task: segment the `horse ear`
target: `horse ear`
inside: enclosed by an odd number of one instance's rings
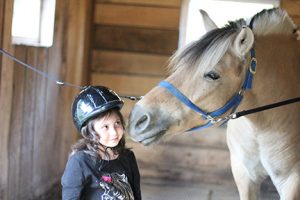
[[[214,29],[218,28],[216,24],[214,22],[204,10],[201,9],[199,10],[202,16],[203,20],[204,26],[207,32]]]
[[[242,57],[246,55],[250,50],[253,45],[254,41],[254,36],[252,30],[248,27],[243,27],[242,29],[235,39],[234,43],[233,44],[234,50],[239,57]]]

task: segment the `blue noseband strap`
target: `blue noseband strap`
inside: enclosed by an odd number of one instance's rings
[[[169,92],[183,103],[191,109],[201,114],[203,118],[204,117],[206,118],[204,119],[208,119],[208,117],[205,117],[209,115],[209,114],[200,109],[200,108],[193,103],[183,94],[176,88],[170,83],[165,81],[161,81],[159,84],[159,86],[166,88]]]
[[[196,105],[192,102],[182,93],[175,87],[170,83],[166,81],[160,81],[159,86],[166,88],[169,93],[170,93],[187,106],[198,113],[200,113],[201,117],[206,120],[210,120],[207,123],[203,125],[197,126],[187,131],[198,130],[212,126],[215,122],[215,117],[219,117],[231,109],[231,114],[235,111],[242,100],[244,91],[252,88],[252,82],[254,73],[255,75],[256,69],[256,65],[255,52],[253,48],[252,48],[250,52],[251,54],[251,60],[250,64],[249,69],[246,74],[246,76],[243,84],[239,92],[232,97],[224,106],[212,112],[208,113],[201,109]]]

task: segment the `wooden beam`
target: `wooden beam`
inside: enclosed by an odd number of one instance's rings
[[[123,95],[137,95],[135,96],[143,95],[156,85],[165,77],[150,77],[136,76],[132,76],[124,74],[112,74],[96,73],[92,73],[91,76],[91,84],[94,85],[103,85],[109,87],[117,92],[118,94]]]
[[[136,6],[126,5],[104,4],[96,4],[95,13],[94,19],[95,19],[94,23],[99,24],[123,26],[141,27],[178,30],[179,28],[179,18],[180,8],[168,8],[154,7]]]
[[[280,2],[280,7],[281,7],[287,11],[290,16],[299,17],[300,17],[300,0],[283,0],[281,1]]]
[[[94,48],[99,49],[114,50],[131,51],[145,53],[152,53],[170,55],[177,49],[178,43],[178,31],[170,30],[160,30],[123,27],[97,26],[95,32],[94,37]]]
[[[294,17],[293,20],[295,24],[299,26],[300,24],[300,17]]]
[[[149,54],[137,53],[117,51],[95,50],[92,53],[92,62],[91,60],[92,70],[95,72],[123,73],[138,74],[161,76],[162,74],[166,74],[166,67],[168,62],[169,56],[158,55],[154,54]]]
[[[1,198],[4,200],[8,200],[8,173],[9,165],[8,167],[9,160],[8,147],[9,143],[9,139],[11,120],[12,104],[13,90],[14,70],[13,65],[13,61],[3,55],[1,60],[2,64],[1,66],[0,91],[0,109],[2,114],[0,116],[1,129],[0,136],[1,137],[0,144],[0,169],[1,173],[0,180],[0,187]],[[5,13],[3,19],[3,27],[2,36],[1,40],[3,41],[2,46],[5,50],[10,52],[10,53],[14,54],[14,48],[11,44],[11,34],[12,22],[13,4],[13,0],[5,0]]]
[[[181,4],[181,0],[146,0],[96,0],[96,3],[113,3],[117,4],[118,3],[123,4],[140,5],[146,5],[157,6],[164,7],[162,6],[169,7],[175,7],[179,8]]]

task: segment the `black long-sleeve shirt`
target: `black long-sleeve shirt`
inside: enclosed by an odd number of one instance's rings
[[[114,160],[109,161],[96,159],[84,151],[80,151],[71,156],[68,161],[63,175],[61,180],[62,188],[62,200],[79,200],[83,199],[88,200],[100,199],[127,200],[141,200],[140,181],[140,176],[136,160],[133,152],[129,150],[127,151]]]

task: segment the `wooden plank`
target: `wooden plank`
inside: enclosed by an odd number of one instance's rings
[[[24,102],[22,111],[24,118],[22,122],[23,123],[22,132],[22,140],[20,146],[21,150],[20,167],[22,169],[20,175],[20,180],[18,184],[20,184],[20,196],[24,199],[33,199],[32,186],[31,184],[28,184],[28,180],[31,180],[34,173],[33,168],[33,156],[34,144],[33,146],[34,138],[34,127],[35,121],[34,121],[36,98],[36,94],[34,89],[36,84],[36,78],[37,74],[31,70],[26,70],[24,76],[25,74],[24,95]],[[36,53],[38,50],[38,48],[28,47],[26,49],[26,60],[25,62],[33,66],[37,65],[36,64]]]
[[[280,1],[280,7],[286,10],[290,16],[298,16],[299,18],[300,14],[300,1],[298,0],[284,0]]]
[[[4,8],[4,2],[6,1],[0,1],[0,24],[1,24],[3,24],[4,20],[4,14],[5,14],[4,10],[5,6]],[[0,47],[2,47],[3,41],[3,34],[4,30],[2,29],[5,28],[1,25],[0,28]],[[1,72],[2,70],[1,71],[2,61],[1,63],[2,59],[2,55],[0,52],[0,78],[1,76]],[[0,88],[1,86],[1,81],[0,83]]]
[[[96,3],[113,3],[118,4],[118,3],[122,4],[137,5],[147,5],[163,7],[175,7],[179,8],[181,5],[181,0],[162,0],[164,1],[158,0],[96,0]]]
[[[22,167],[21,169],[21,152],[22,134],[24,114],[23,110],[24,106],[24,97],[25,75],[26,70],[21,64],[13,63],[15,71],[14,72],[14,78],[15,86],[13,91],[12,106],[11,115],[12,113],[11,123],[14,126],[11,126],[11,132],[9,136],[9,143],[8,147],[9,157],[8,185],[8,191],[7,189],[9,199],[20,199],[20,192],[21,188],[19,183],[20,183]],[[18,57],[20,59],[24,61],[26,60],[26,48],[22,47],[16,47],[15,53]]]
[[[158,55],[154,54],[149,54],[137,53],[117,51],[94,50],[92,53],[92,59],[91,63],[93,72],[107,72],[122,73],[143,74],[161,76],[162,74],[166,74],[166,67],[168,62],[169,56]]]
[[[43,134],[43,136],[48,139],[43,141],[43,146],[39,146],[40,154],[40,160],[34,164],[36,164],[35,168],[47,169],[47,171],[39,171],[41,172],[39,180],[39,184],[35,191],[37,195],[45,192],[57,179],[57,169],[61,169],[58,163],[54,163],[53,160],[58,162],[60,154],[61,135],[57,136],[57,131],[60,130],[59,121],[62,120],[61,109],[61,105],[63,100],[59,93],[60,87],[52,81],[48,80],[45,90],[46,90],[45,103],[45,111],[47,115],[45,126],[46,130]],[[53,46],[48,49],[47,56],[47,73],[53,76],[58,78],[62,77],[63,70],[61,65],[66,60],[65,53],[66,49],[65,44],[71,41],[66,42],[62,40],[63,36],[69,29],[66,23],[69,17],[65,10],[68,9],[68,1],[57,1],[56,9],[57,15],[55,22],[55,38],[53,42]],[[54,152],[52,150],[54,149],[58,149]]]
[[[40,195],[40,186],[44,182],[42,182],[44,175],[44,171],[48,164],[47,163],[43,164],[44,160],[43,157],[48,157],[45,149],[40,145],[44,143],[45,138],[48,137],[47,130],[47,126],[44,124],[47,124],[47,119],[49,116],[46,110],[46,103],[47,89],[46,91],[48,81],[45,77],[37,76],[36,79],[37,84],[35,84],[35,88],[36,94],[36,100],[34,120],[35,122],[33,129],[34,133],[34,141],[33,145],[34,149],[33,154],[33,169],[34,173],[32,175],[32,183],[35,187],[35,194]],[[36,67],[40,70],[47,72],[47,65],[48,55],[48,49],[44,48],[40,48],[37,56]]]
[[[63,43],[67,44],[65,53],[66,61],[62,66],[62,68],[65,68],[64,80],[68,82],[72,83],[76,85],[88,85],[88,81],[90,70],[88,67],[90,51],[91,51],[90,44],[90,32],[92,20],[93,6],[93,1],[69,0],[69,5],[68,10],[70,17],[68,21],[68,27],[70,27],[67,32],[64,36]],[[61,114],[60,127],[64,130],[69,130],[60,135],[62,141],[60,147],[61,151],[59,159],[59,165],[61,169],[64,169],[66,163],[70,152],[70,148],[73,143],[78,139],[79,135],[76,130],[71,117],[71,105],[75,96],[78,94],[79,90],[70,88],[68,89],[60,90],[60,94],[63,99],[63,104],[61,104],[61,109],[63,113]],[[72,14],[76,12],[76,15]],[[78,34],[74,34],[75,31]],[[76,41],[78,42],[71,42]]]
[[[123,27],[97,26],[95,32],[94,37],[94,48],[99,49],[116,50],[131,51],[145,53],[153,53],[170,55],[177,49],[178,43],[178,31],[170,30],[160,30],[146,29]]]
[[[179,30],[179,20],[180,8],[167,8],[153,7],[135,6],[125,5],[103,4],[96,4],[94,20],[94,23],[99,24],[111,25],[132,26],[152,28],[166,29],[170,29]]]
[[[0,180],[0,199],[4,200],[13,199],[8,196],[8,175],[9,165],[8,167],[9,159],[9,155],[8,150],[11,120],[12,103],[13,95],[13,73],[14,75],[13,61],[8,58],[3,56],[1,60],[2,66],[1,64],[0,93],[0,109],[2,114],[0,116],[1,130],[0,134],[1,138],[0,143],[0,169],[1,173]],[[5,10],[4,18],[1,22],[3,27],[2,45],[3,48],[13,54],[14,52],[14,48],[11,44],[11,31],[13,4],[13,0],[5,0],[5,7],[4,12]]]
[[[195,146],[183,145],[175,145],[166,139],[165,140],[153,145],[145,147],[140,144],[127,140],[127,146],[132,147],[137,159],[140,171],[142,177],[147,177],[163,179],[181,180],[190,181],[208,181],[219,182],[232,180],[232,176],[230,168],[230,158],[228,149],[223,149],[215,148],[216,146],[209,148],[199,145]],[[187,134],[186,137],[190,137]]]
[[[295,24],[299,26],[300,24],[300,17],[292,17]]]
[[[139,96],[143,95],[160,82],[164,77],[151,77],[139,76],[135,76],[120,74],[112,74],[96,73],[92,73],[91,76],[91,84],[94,85],[103,85],[109,87],[114,90],[119,94],[122,95],[130,95]]]

